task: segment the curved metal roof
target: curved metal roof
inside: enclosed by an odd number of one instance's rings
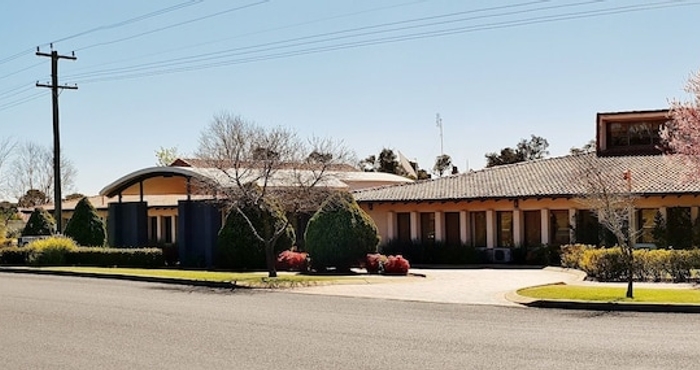
[[[116,196],[117,195],[126,189],[142,181],[156,177],[167,177],[178,176],[188,178],[196,177],[204,180],[208,179],[205,175],[198,173],[191,168],[181,167],[148,167],[125,175],[104,187],[99,193],[99,195],[110,197]]]

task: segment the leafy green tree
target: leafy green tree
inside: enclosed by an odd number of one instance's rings
[[[52,235],[56,233],[56,226],[53,217],[45,210],[37,206],[31,215],[22,233],[22,236]]]
[[[318,271],[333,267],[340,271],[345,271],[362,259],[369,253],[376,253],[379,242],[377,228],[374,222],[358,205],[349,193],[338,193],[328,199],[309,221],[305,236],[305,248],[311,258],[312,267]]]
[[[73,214],[66,226],[64,234],[71,238],[80,245],[85,246],[104,246],[106,237],[105,227],[103,222],[98,215],[96,210],[86,197],[80,200],[76,206]]]
[[[549,145],[548,141],[544,138],[532,134],[530,140],[521,139],[515,148],[507,147],[500,150],[500,153],[494,152],[485,154],[487,161],[486,167],[492,167],[496,166],[540,159],[546,157],[549,153],[547,149]]]
[[[280,252],[291,248],[295,239],[295,233],[280,207],[268,201],[263,208],[251,202],[242,203],[239,207],[230,211],[218,236],[216,251],[216,263],[218,268],[235,269],[266,269],[266,244],[263,240],[271,240],[275,256]],[[253,230],[260,234],[260,238],[254,235]],[[284,232],[276,233],[283,228]]]
[[[445,172],[452,167],[452,160],[450,156],[446,154],[439,155],[441,156],[436,157],[436,161],[433,170],[438,176],[442,177]]]
[[[179,154],[177,147],[161,147],[155,151],[155,155],[157,160],[156,165],[160,167],[165,167],[170,165],[178,158]]]

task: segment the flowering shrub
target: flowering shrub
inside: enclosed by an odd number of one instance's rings
[[[410,266],[409,262],[400,255],[395,256],[389,256],[386,261],[383,265],[383,270],[384,274],[391,274],[404,275],[408,274]]]
[[[303,252],[298,252],[287,250],[280,253],[277,258],[276,268],[279,270],[294,271],[307,271],[308,267],[308,254]]]
[[[373,274],[377,274],[383,272],[383,266],[388,260],[387,256],[377,253],[373,254],[366,254],[365,267],[368,273]]]
[[[70,238],[59,236],[55,236],[47,238],[34,240],[25,247],[31,251],[28,260],[29,264],[36,265],[61,265],[65,264],[66,254],[77,249],[78,247],[76,243]]]

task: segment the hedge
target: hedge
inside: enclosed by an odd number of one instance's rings
[[[651,250],[634,250],[633,256],[634,276],[635,281],[663,281],[684,282],[696,277],[693,272],[700,269],[700,249],[686,250],[667,250],[663,249]],[[597,248],[593,246],[577,244],[579,245],[567,245],[562,247],[562,266],[579,269],[585,272],[591,277],[601,281],[625,281],[627,277],[627,271],[624,258],[619,248]]]
[[[165,263],[162,250],[158,248],[114,248],[92,247],[78,247],[69,243],[70,239],[57,237],[36,241],[24,247],[16,247],[0,248],[0,264],[7,265],[56,266],[60,265],[79,266],[112,267],[116,266],[123,267],[137,267],[150,268],[163,267]],[[44,244],[35,244],[40,241]]]

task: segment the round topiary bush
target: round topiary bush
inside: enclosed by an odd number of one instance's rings
[[[268,203],[263,207],[248,203],[242,206],[240,212],[234,208],[227,216],[225,222],[219,233],[216,248],[216,259],[215,264],[218,268],[242,270],[257,269],[266,269],[265,244],[256,237],[250,227],[249,223],[241,213],[246,215],[257,231],[263,238],[267,239],[271,238],[275,230],[279,230],[283,225],[287,224],[286,229],[274,244],[275,256],[282,251],[290,249],[294,243],[295,237],[294,230],[288,223],[283,211],[278,206]]]
[[[32,213],[22,233],[22,236],[52,235],[56,233],[56,226],[53,217],[45,210],[43,208],[37,207]]]
[[[368,253],[376,253],[379,240],[377,228],[374,222],[358,205],[349,193],[338,193],[326,200],[321,207],[310,220],[305,235],[305,250],[310,254],[312,268],[320,272],[334,266],[339,271],[345,271],[365,258]]]
[[[72,239],[81,246],[104,246],[106,237],[104,224],[98,215],[96,210],[89,201],[86,196],[80,200],[76,206],[73,214],[66,226],[64,234]]]

